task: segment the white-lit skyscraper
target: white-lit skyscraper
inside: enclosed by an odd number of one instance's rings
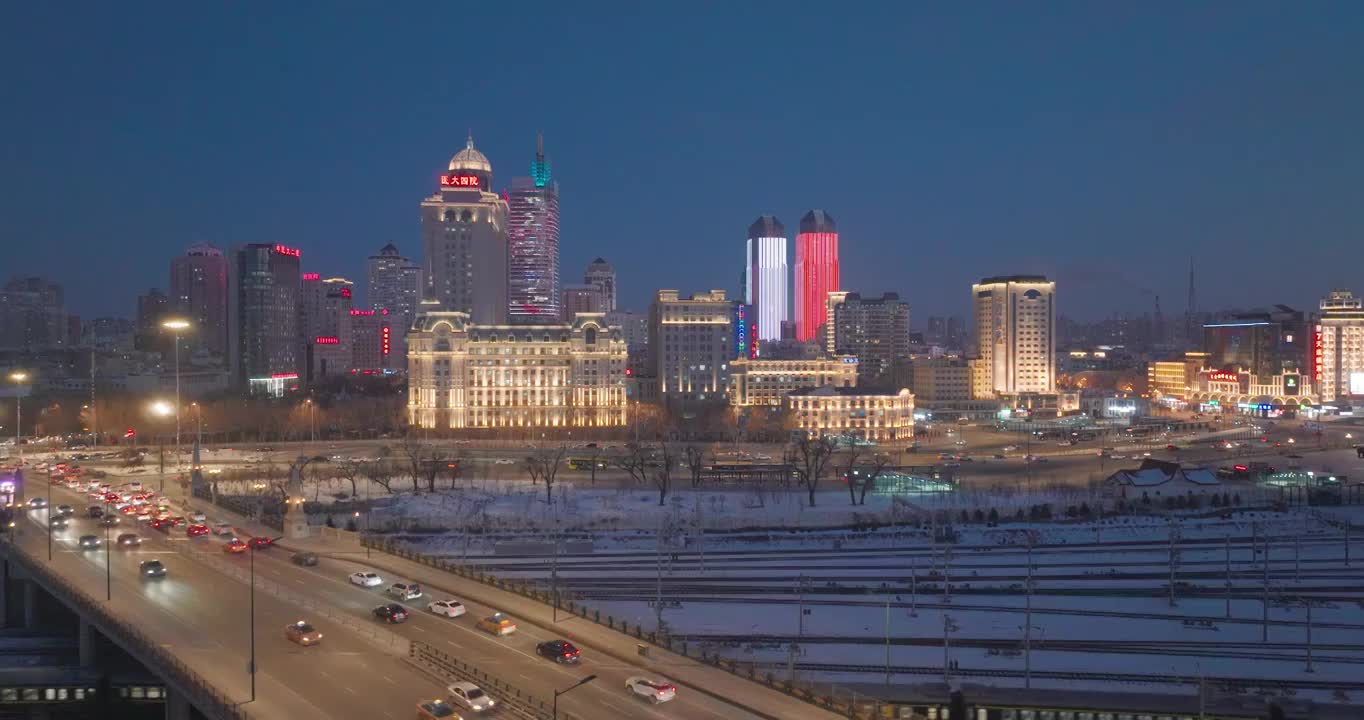
[[[508,253],[508,314],[511,322],[520,324],[555,323],[560,315],[559,238],[559,200],[557,183],[552,179],[550,162],[545,158],[542,135],[537,138],[537,149],[530,176],[514,178],[509,196]]]
[[[746,303],[753,306],[756,325],[756,336],[759,341],[777,341],[781,339],[782,326],[788,319],[788,294],[789,274],[787,260],[787,240],[783,225],[772,215],[762,215],[750,226],[747,243],[747,264]]]
[[[986,278],[972,287],[975,323],[976,357],[972,379],[974,397],[985,398],[1022,393],[1055,393],[1055,284],[1042,276],[1016,275]]]

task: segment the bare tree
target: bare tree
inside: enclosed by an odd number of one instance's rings
[[[594,442],[590,450],[590,481],[594,488],[599,464],[601,464],[600,458],[601,454],[601,450],[598,444]]]
[[[454,489],[461,477],[464,464],[468,459],[468,454],[463,448],[455,451],[454,455],[445,464],[445,469],[450,481],[450,489]]]
[[[561,445],[556,449],[548,449],[535,452],[525,458],[525,465],[526,471],[533,484],[544,482],[546,490],[546,502],[551,505],[553,501],[553,487],[558,470],[567,451],[567,445]]]
[[[394,491],[392,485],[394,478],[394,471],[391,465],[381,460],[374,460],[362,464],[361,473],[367,481],[382,488],[391,495]]]
[[[789,453],[789,460],[798,479],[807,492],[809,506],[813,507],[816,503],[816,493],[823,475],[831,461],[836,446],[833,440],[825,436],[813,438],[803,434],[793,445]]]
[[[349,459],[339,464],[336,469],[337,477],[342,480],[349,482],[351,489],[351,498],[353,499],[358,496],[357,480],[361,475],[361,465],[353,459]]]
[[[840,474],[848,489],[850,497],[850,505],[858,505],[857,492],[857,487],[859,483],[859,479],[857,466],[863,455],[863,449],[854,444],[848,448],[844,458],[845,462],[840,465],[835,462],[835,470]]]
[[[427,447],[414,434],[410,433],[403,438],[401,447],[406,473],[412,484],[412,490],[414,494],[420,492],[420,483],[423,477],[422,466]]]
[[[706,449],[694,444],[689,444],[684,449],[684,460],[690,473],[691,481],[691,486],[693,489],[698,488],[701,484],[701,476],[705,465]]]
[[[664,505],[667,496],[671,489],[671,475],[675,459],[668,443],[662,441],[657,444],[659,461],[652,474],[654,483],[659,492],[659,506]]]
[[[438,446],[432,446],[422,460],[420,465],[427,492],[435,493],[437,479],[441,473],[449,469],[446,465],[452,465],[447,452]]]
[[[648,447],[634,443],[630,443],[626,447],[625,453],[619,457],[615,459],[615,466],[623,470],[634,480],[637,485],[643,485],[648,478],[648,470],[651,464],[652,451]]]
[[[873,455],[860,469],[858,474],[854,476],[855,480],[850,480],[850,489],[856,483],[858,494],[856,504],[865,505],[865,498],[869,490],[875,486],[878,480],[892,463],[892,457],[884,452]]]

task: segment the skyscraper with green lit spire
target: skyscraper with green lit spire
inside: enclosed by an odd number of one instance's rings
[[[559,241],[559,202],[558,187],[551,174],[551,165],[544,152],[543,135],[538,133],[536,155],[531,164],[529,177],[514,177],[509,197],[508,256],[508,313],[511,323],[540,323],[557,321],[560,314]]]

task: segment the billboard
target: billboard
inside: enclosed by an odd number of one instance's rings
[[[1295,374],[1285,374],[1283,377],[1283,393],[1287,396],[1298,396],[1300,393],[1300,376]]]

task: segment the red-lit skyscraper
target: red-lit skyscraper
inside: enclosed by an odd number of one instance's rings
[[[839,290],[838,236],[834,219],[823,210],[811,210],[802,217],[796,244],[795,277],[796,337],[799,342],[819,338],[819,329],[826,321],[827,293]]]

